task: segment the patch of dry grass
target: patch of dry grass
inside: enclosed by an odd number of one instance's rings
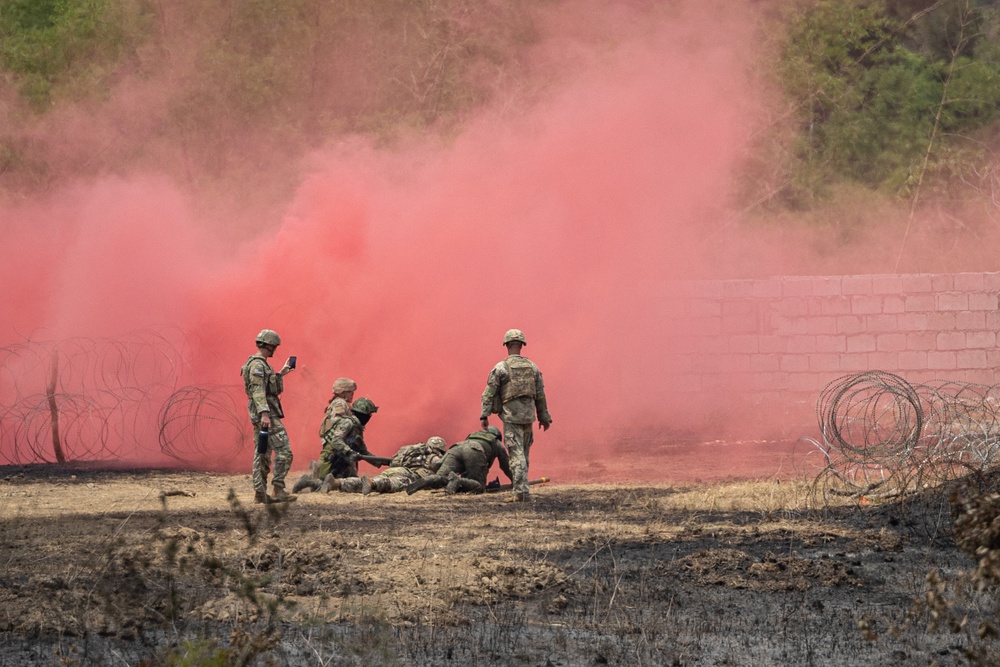
[[[252,664],[263,659],[326,665],[393,664],[792,664],[837,665],[883,664],[900,650],[913,660],[948,648],[950,639],[903,623],[932,563],[956,570],[964,557],[953,545],[915,540],[892,506],[812,508],[808,483],[771,480],[677,487],[662,485],[554,485],[537,488],[532,504],[504,504],[499,496],[305,494],[287,506],[254,506],[246,477],[169,473],[107,473],[60,479],[9,478],[0,482],[1,546],[7,568],[0,578],[0,631],[20,659],[30,652],[84,651],[91,660],[118,654],[153,666],[204,654],[225,664]],[[170,488],[194,495],[161,495]]]

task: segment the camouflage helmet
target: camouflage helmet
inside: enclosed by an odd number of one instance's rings
[[[505,334],[503,338],[503,345],[506,345],[512,342],[519,342],[523,345],[526,345],[526,341],[523,332],[518,329],[510,329]]]
[[[258,333],[255,340],[257,344],[264,344],[274,346],[276,347],[280,345],[281,341],[279,336],[275,331],[268,329],[264,329]]]
[[[356,382],[349,378],[341,377],[334,381],[332,388],[332,394],[339,394],[354,391],[358,388]]]
[[[351,406],[351,411],[371,415],[378,411],[378,407],[369,398],[361,397],[354,401]]]
[[[502,440],[502,433],[497,427],[493,426],[489,426],[484,430],[496,438]]]
[[[426,443],[429,448],[436,451],[444,452],[446,448],[446,441],[442,437],[438,436],[433,436],[428,439]]]

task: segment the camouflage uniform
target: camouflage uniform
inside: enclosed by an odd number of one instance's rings
[[[260,493],[266,493],[267,479],[271,471],[271,453],[274,453],[274,474],[272,482],[276,488],[284,488],[284,480],[292,464],[293,457],[287,432],[281,420],[284,416],[279,396],[283,391],[283,377],[275,373],[265,357],[257,355],[251,355],[241,370],[248,402],[248,410],[254,433],[254,455],[252,477],[254,489]],[[261,412],[269,412],[271,424],[268,433],[268,450],[263,453],[257,453],[256,442],[261,429]]]
[[[332,396],[325,411],[324,419],[319,430],[319,434],[321,438],[331,428],[334,417],[341,416],[350,415],[351,404],[343,396],[347,396],[349,391],[351,396],[358,386],[352,379],[343,377],[338,379],[333,383],[332,390]]]
[[[329,473],[336,478],[356,477],[358,472],[356,454],[366,455],[370,454],[364,441],[364,427],[354,414],[349,413],[345,415],[338,415],[333,417],[328,428],[321,435],[323,443],[317,474],[318,479],[324,479]]]
[[[331,399],[325,411],[323,420],[319,429],[319,434],[321,439],[325,433],[331,429],[334,419],[338,417],[346,416],[350,414],[350,404],[342,398],[336,397]]]
[[[444,439],[435,437],[428,439],[428,443],[419,443],[401,448],[391,460],[388,468],[370,480],[370,490],[379,493],[393,493],[400,492],[412,483],[435,473],[440,466],[444,455]],[[340,480],[339,490],[343,492],[359,493],[363,491],[363,478],[352,477]]]
[[[532,361],[518,354],[512,354],[492,368],[482,398],[481,419],[486,419],[491,414],[499,414],[504,426],[504,439],[510,458],[514,494],[524,497],[528,494],[528,477],[529,453],[533,440],[532,426],[537,413],[538,421],[548,425],[553,421],[548,411],[541,372]]]
[[[471,433],[466,440],[460,441],[447,450],[436,473],[422,480],[417,480],[407,489],[409,493],[425,488],[439,488],[445,486],[451,482],[460,490],[481,494],[485,488],[488,472],[494,461],[498,461],[501,470],[508,479],[512,479],[510,463],[507,452],[500,442],[500,431],[493,426],[489,429]]]

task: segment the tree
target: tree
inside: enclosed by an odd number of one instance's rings
[[[933,3],[903,22],[891,14],[882,1],[866,3],[823,0],[793,20],[782,58],[781,69],[785,88],[799,103],[801,136],[796,154],[803,184],[842,179],[910,195],[927,171],[934,171],[940,144],[957,142],[958,136],[986,125],[996,119],[1000,102],[1000,68],[995,60],[977,56],[977,43],[992,21],[969,0],[955,0]]]

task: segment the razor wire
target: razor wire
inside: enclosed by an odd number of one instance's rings
[[[971,474],[981,474],[1000,463],[1000,386],[945,381],[911,384],[898,375],[882,371],[869,371],[841,377],[825,386],[817,403],[817,415],[821,439],[804,438],[822,458],[823,464],[816,478],[816,488],[822,492],[861,498],[876,495],[902,495]]]
[[[130,462],[138,459],[147,460],[157,451],[165,458],[184,465],[209,464],[222,466],[246,449],[250,433],[241,409],[242,386],[179,386],[187,376],[190,351],[186,338],[178,332],[138,331],[116,338],[76,338],[42,341],[28,341],[0,347],[0,464],[25,464],[76,461]]]

